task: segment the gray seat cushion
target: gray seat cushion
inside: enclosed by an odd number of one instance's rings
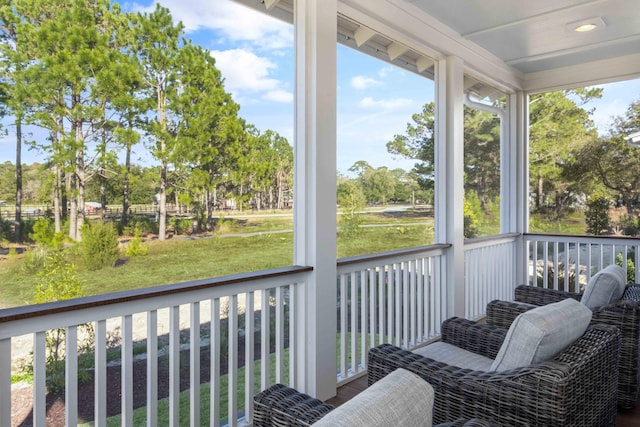
[[[550,360],[583,335],[588,327],[592,316],[591,310],[584,305],[573,299],[567,299],[562,301],[535,308],[519,315],[510,326],[504,341],[491,367],[491,371],[503,371],[526,366],[544,361]]]
[[[432,426],[432,410],[434,395],[434,391],[430,384],[415,374],[403,369],[398,369],[326,415],[313,425],[317,427],[381,427],[396,426],[407,427]]]
[[[583,304],[592,309],[620,300],[624,293],[626,285],[626,275],[624,269],[617,265],[613,264],[608,266],[591,277],[580,300]]]
[[[487,372],[491,370],[493,359],[475,353],[455,346],[451,344],[439,341],[423,347],[413,350],[412,352],[437,361],[461,368]]]

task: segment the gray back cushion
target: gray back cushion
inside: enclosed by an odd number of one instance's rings
[[[491,367],[492,371],[502,371],[522,367],[552,359],[584,334],[590,322],[592,314],[591,310],[579,302],[573,299],[567,299],[556,303],[541,306],[521,314],[515,319],[508,331],[504,341]]]
[[[626,284],[626,275],[624,269],[617,265],[613,264],[608,266],[591,277],[580,300],[583,304],[592,309],[620,300],[625,290]]]
[[[359,394],[355,397],[327,414],[312,426],[319,427],[386,427],[390,426],[409,427],[432,427],[432,411],[434,395],[434,391],[431,385],[417,375],[404,369],[397,369]]]

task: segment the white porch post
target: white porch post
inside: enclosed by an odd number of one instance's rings
[[[436,214],[435,241],[439,243],[449,243],[453,246],[448,250],[446,260],[447,301],[446,306],[446,317],[465,316],[464,272],[464,215],[463,211],[464,193],[464,67],[462,59],[455,57],[449,57],[436,63],[436,106],[435,151],[436,165],[435,210]]]
[[[510,191],[510,208],[512,212],[510,216],[510,231],[524,233],[528,232],[529,224],[529,110],[528,106],[529,96],[521,91],[509,96],[509,116],[510,130],[509,134],[512,165],[509,176],[513,187]],[[520,242],[517,246],[516,261],[516,282],[514,286],[527,283],[528,256],[523,237]]]
[[[298,342],[304,345],[304,350],[298,353],[298,373],[295,387],[321,399],[328,399],[336,394],[336,303],[337,299],[336,282],[336,144],[336,58],[337,0],[296,0],[294,10],[295,38],[295,149],[294,222],[294,264],[314,266],[308,282],[306,294],[298,303],[299,312],[306,320],[305,328],[298,328]]]

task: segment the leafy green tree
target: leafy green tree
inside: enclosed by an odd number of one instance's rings
[[[168,174],[170,166],[178,161],[178,146],[184,130],[188,125],[175,111],[180,95],[180,80],[182,76],[182,67],[189,69],[190,64],[182,64],[181,48],[188,42],[184,39],[184,27],[182,23],[175,24],[169,10],[157,4],[155,10],[150,13],[139,13],[131,19],[136,42],[135,53],[141,63],[143,72],[143,92],[149,111],[149,119],[145,126],[145,130],[149,138],[151,153],[160,165],[159,193],[158,207],[159,211],[158,230],[159,240],[166,239]]]
[[[628,216],[632,219],[636,218],[637,205],[640,198],[640,149],[631,146],[626,142],[625,137],[632,132],[640,129],[640,101],[636,101],[630,105],[624,115],[617,117],[608,135],[602,138],[593,139],[576,151],[575,160],[579,167],[577,172],[594,177],[607,189],[615,194],[626,206]]]
[[[557,219],[584,189],[581,179],[581,174],[577,173],[572,153],[598,136],[597,132],[588,112],[579,106],[589,100],[601,97],[602,89],[577,89],[579,90],[553,92],[532,95],[530,99],[530,193],[534,196],[535,209],[540,209],[546,205],[553,205]]]
[[[405,134],[399,135],[395,135],[393,140],[388,142],[386,146],[389,153],[409,159],[413,159],[417,161],[412,171],[415,175],[420,188],[424,190],[434,190],[435,168],[434,155],[435,151],[434,138],[435,110],[435,103],[431,102],[424,105],[421,112],[412,115],[412,122],[408,123],[406,129]]]
[[[609,228],[610,224],[609,210],[610,202],[608,198],[600,195],[594,195],[588,199],[586,206],[585,219],[587,226],[587,233],[595,235],[600,235]]]
[[[464,139],[465,194],[472,192],[476,194],[482,210],[486,212],[490,203],[500,195],[500,121],[498,117],[490,113],[465,106]]]
[[[337,199],[341,215],[340,218],[340,225],[341,227],[340,234],[348,237],[356,235],[360,231],[360,227],[363,221],[361,212],[365,208],[366,202],[365,196],[357,182],[351,179],[344,177],[338,177],[337,192]]]
[[[84,209],[86,184],[92,177],[91,156],[87,155],[89,143],[103,144],[104,121],[106,104],[114,89],[112,79],[118,68],[120,51],[113,48],[117,26],[115,24],[121,17],[119,6],[107,0],[88,2],[77,0],[45,1],[21,0],[15,3],[24,23],[19,40],[24,40],[27,49],[34,54],[35,61],[25,72],[28,82],[28,88],[37,109],[30,118],[34,123],[50,131],[51,137],[44,147],[49,151],[54,164],[68,173],[70,223],[69,236],[75,240],[80,240],[85,213]]]
[[[20,243],[21,237],[23,190],[22,156],[23,138],[23,126],[27,105],[28,93],[25,89],[24,80],[24,70],[28,67],[29,57],[24,48],[24,41],[18,39],[18,31],[21,21],[20,17],[13,5],[13,0],[0,0],[0,55],[3,59],[0,63],[0,116],[12,115],[15,129],[16,144],[15,163],[15,229],[14,240]]]

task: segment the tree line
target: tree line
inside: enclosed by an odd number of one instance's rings
[[[207,228],[212,224],[214,207],[220,199],[232,197],[239,205],[251,203],[258,206],[284,207],[292,185],[293,151],[286,139],[270,129],[262,132],[238,116],[239,107],[225,90],[224,81],[210,53],[187,38],[182,24],[174,22],[169,10],[158,5],[152,13],[125,12],[109,0],[0,0],[0,98],[1,114],[10,118],[16,134],[15,188],[15,236],[19,241],[24,187],[21,154],[22,146],[30,146],[47,154],[47,167],[51,174],[47,181],[56,233],[61,231],[63,218],[69,223],[69,238],[79,241],[85,220],[88,189],[97,186],[102,206],[114,200],[121,201],[124,224],[136,190],[136,180],[145,178],[148,170],[156,174],[153,196],[157,196],[159,215],[159,239],[165,238],[168,200],[191,206]],[[141,171],[131,160],[132,153],[142,147],[158,166]],[[32,141],[25,137],[25,126],[38,127],[47,137]]]
[[[640,148],[630,146],[625,139],[627,135],[640,130],[640,100],[633,102],[622,115],[613,118],[606,135],[600,136],[591,117],[593,111],[583,108],[589,101],[602,97],[603,88],[583,88],[530,95],[529,102],[530,117],[529,178],[530,211],[556,221],[562,220],[572,208],[584,209],[596,199],[608,206],[626,207],[626,214],[619,225],[627,235],[640,235],[640,224],[637,211],[640,204]],[[472,238],[474,233],[466,231],[467,207],[480,215],[488,213],[499,201],[500,189],[500,120],[493,114],[464,106],[465,235]],[[435,179],[434,143],[435,103],[429,103],[408,122],[405,133],[396,135],[387,145],[388,152],[417,161],[408,175],[414,177],[421,194],[432,197]],[[612,224],[605,220],[594,228],[590,226],[588,232],[595,234],[606,233]],[[504,108],[504,100],[493,103],[495,107]]]

